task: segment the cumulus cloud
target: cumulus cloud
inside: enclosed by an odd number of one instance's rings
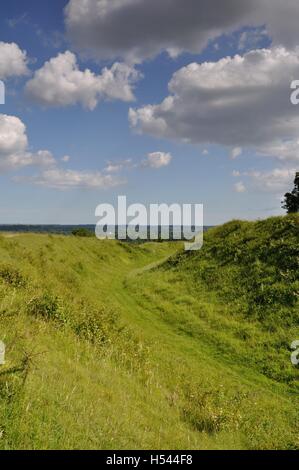
[[[26,52],[21,50],[16,43],[10,43],[0,42],[0,79],[4,80],[11,77],[16,76],[22,76],[28,74],[27,61],[28,63]]]
[[[243,56],[228,57],[215,62],[193,63],[177,71],[173,76],[169,84],[170,93],[161,104],[144,106],[138,109],[130,109],[129,116],[131,126],[140,132],[149,134],[162,138],[171,138],[197,144],[216,144],[226,146],[232,150],[234,155],[240,152],[232,149],[249,148],[263,155],[271,156],[286,161],[299,159],[299,143],[298,139],[299,119],[298,107],[292,105],[290,101],[290,83],[293,77],[299,77],[299,49],[289,50],[279,47],[277,48],[251,51]]]
[[[232,149],[230,155],[231,159],[235,159],[242,155],[243,150],[242,149],[241,147],[236,147]]]
[[[23,152],[26,150],[28,143],[26,132],[26,128],[23,122],[19,118],[12,116],[1,114],[0,117],[0,155],[6,155],[13,154]]]
[[[14,178],[14,182],[27,182],[39,186],[59,190],[83,189],[92,190],[106,189],[125,184],[125,180],[109,175],[104,175],[98,171],[93,172],[83,171],[78,171],[67,169],[66,170],[59,168],[51,168],[43,171],[37,175],[28,177],[20,176]]]
[[[178,0],[69,0],[65,12],[66,27],[70,38],[77,47],[88,51],[96,57],[114,59],[119,57],[137,61],[154,56],[165,50],[172,56],[176,56],[183,51],[198,53],[206,46],[209,41],[216,38],[222,34],[232,32],[246,26],[260,27],[264,25],[276,45],[294,46],[298,40],[298,28],[299,4],[297,0],[244,0]],[[249,38],[242,37],[241,47]]]
[[[147,159],[141,164],[145,167],[149,167],[153,169],[159,169],[161,168],[169,165],[172,159],[172,155],[170,153],[160,152],[152,152],[147,155]]]
[[[55,160],[51,153],[45,150],[41,150],[35,153],[30,152],[28,149],[28,141],[25,124],[17,117],[8,115],[0,114],[0,172],[4,172],[12,170],[16,170],[23,167],[31,165],[44,166],[50,166],[54,164]]]
[[[39,167],[40,171],[37,175],[31,176],[16,176],[12,179],[17,183],[26,182],[40,186],[62,190],[83,188],[84,189],[104,189],[113,187],[125,183],[125,180],[109,174],[103,174],[98,171],[76,171],[69,169],[62,169],[58,167],[56,160],[50,151],[46,150],[40,150],[36,152],[29,151],[29,144],[25,124],[18,117],[0,114],[0,173],[11,171],[16,171],[29,166]],[[69,162],[69,157],[65,156],[61,159],[65,162]]]
[[[241,181],[239,182],[237,182],[234,186],[234,188],[235,192],[239,193],[243,193],[246,192],[246,188],[243,182]]]
[[[93,110],[97,105],[100,100],[120,100],[128,102],[134,100],[133,87],[134,83],[141,77],[135,68],[123,63],[114,63],[110,69],[104,68],[101,74],[97,75],[88,69],[80,71],[75,54],[67,51],[51,59],[44,64],[43,67],[36,71],[33,78],[26,85],[26,94],[32,99],[45,106],[63,106],[74,105],[78,103],[89,110]]]

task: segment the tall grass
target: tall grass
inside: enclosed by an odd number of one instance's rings
[[[254,449],[298,448],[298,371],[290,362],[289,343],[298,337],[298,217],[286,217],[255,223],[234,222],[207,232],[204,249],[196,253],[183,253],[180,244],[154,243],[130,245],[115,241],[100,241],[88,238],[26,234],[13,238],[0,237],[0,339],[6,343],[6,364],[0,367],[0,448],[5,449],[141,449],[219,449],[223,448]]]

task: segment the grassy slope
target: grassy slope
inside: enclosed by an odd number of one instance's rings
[[[270,310],[277,309],[277,323],[262,315],[269,308],[258,309],[261,299],[252,299],[248,294],[253,286],[238,286],[238,299],[232,296],[230,286],[239,278],[244,254],[237,250],[252,243],[247,251],[258,253],[258,242],[265,248],[269,243],[265,234],[270,229],[277,234],[277,241],[284,240],[278,251],[295,246],[297,241],[291,217],[283,228],[265,226],[259,231],[251,224],[209,233],[203,250],[199,253],[173,255],[167,263],[155,264],[173,254],[179,247],[173,244],[151,244],[132,246],[116,242],[41,235],[23,235],[16,238],[0,238],[0,336],[7,344],[7,363],[0,371],[0,448],[200,448],[298,448],[298,371],[290,365],[288,344],[298,337],[298,304],[292,302],[291,292],[283,293],[278,278],[273,288],[276,296]],[[270,276],[268,263],[258,264],[259,278]],[[220,252],[224,237],[236,242],[224,253]],[[251,242],[244,243],[243,235],[247,236],[251,229]],[[241,258],[231,260],[230,255],[237,252]],[[254,270],[246,276],[253,279],[257,274]],[[288,271],[288,286],[294,281]]]

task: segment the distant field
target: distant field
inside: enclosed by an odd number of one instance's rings
[[[47,225],[40,225],[18,224],[4,224],[0,226],[0,233],[4,233],[8,232],[13,233],[50,233],[54,234],[67,235],[71,234],[74,229],[85,228],[93,232],[95,229],[95,225],[53,225],[55,224]]]
[[[203,250],[185,253],[181,242],[134,245],[115,241],[47,234],[0,235],[0,339],[6,343],[6,364],[0,367],[0,449],[299,449],[299,370],[290,362],[290,343],[299,337],[299,263],[299,216],[288,216],[255,223],[234,221],[206,232]]]
[[[19,233],[15,232],[0,232],[0,236],[2,236],[6,238],[12,238],[19,235]]]

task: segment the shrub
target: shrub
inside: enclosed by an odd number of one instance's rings
[[[16,268],[12,266],[8,265],[4,265],[0,266],[0,278],[7,284],[13,287],[24,287],[26,283],[24,278],[20,271]]]
[[[54,296],[49,293],[45,293],[40,296],[34,298],[29,301],[28,307],[29,313],[36,317],[40,317],[46,320],[60,319],[61,315],[60,314],[60,308],[59,301],[58,297]]]
[[[101,308],[97,308],[83,304],[81,312],[77,312],[76,318],[72,318],[71,325],[76,334],[80,337],[99,345],[109,342],[110,338],[117,329],[117,317],[115,313],[103,307]]]
[[[93,237],[93,233],[90,230],[83,227],[81,228],[77,228],[72,231],[72,235],[78,237]]]
[[[225,429],[229,429],[234,430],[239,428],[241,422],[241,418],[239,410],[241,402],[246,397],[239,393],[234,396],[230,397],[225,397],[222,390],[218,389],[203,390],[201,384],[188,384],[184,391],[184,397],[182,410],[184,419],[192,425],[194,429],[200,432],[205,432],[211,434],[220,432]]]

